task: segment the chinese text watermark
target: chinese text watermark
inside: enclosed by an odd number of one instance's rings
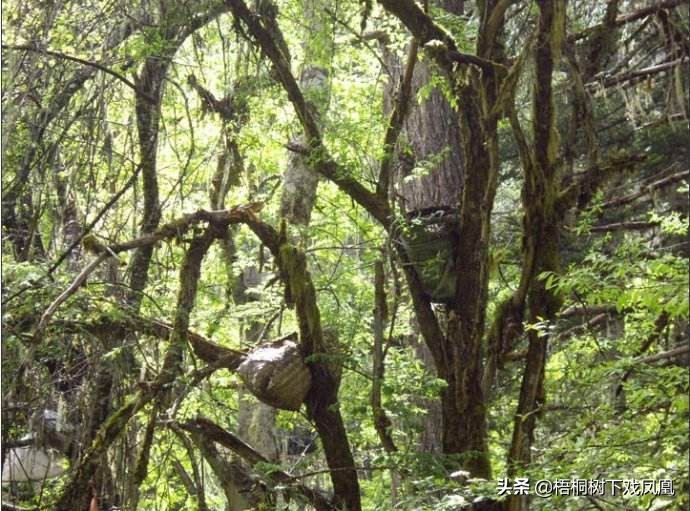
[[[555,495],[562,496],[639,496],[645,495],[670,496],[675,495],[673,480],[669,479],[654,480],[649,478],[640,480],[634,479],[571,479],[539,480],[531,484],[529,478],[518,478],[513,479],[503,478],[499,479],[497,488],[499,496],[508,495],[535,495],[543,498],[547,498]]]

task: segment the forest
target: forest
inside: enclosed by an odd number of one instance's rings
[[[687,1],[670,0],[4,0],[2,12],[2,338],[1,409],[2,511],[357,510],[502,511],[553,510],[685,510],[690,504],[689,466],[688,187],[690,180],[690,15]]]

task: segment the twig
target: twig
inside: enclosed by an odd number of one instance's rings
[[[52,316],[62,303],[68,299],[85,282],[88,277],[98,266],[104,260],[111,256],[106,250],[95,258],[83,269],[66,290],[61,293],[48,307],[43,314],[34,333],[34,342],[40,342],[46,327]]]
[[[621,222],[591,227],[589,232],[607,232],[621,230],[644,230],[660,226],[660,222],[634,221],[629,221],[627,222]]]
[[[47,273],[50,276],[79,244],[83,238],[85,236],[90,233],[96,224],[105,214],[135,182],[139,174],[141,167],[139,164],[130,178],[125,184],[105,205],[88,225],[84,229],[77,239],[73,241],[71,245],[62,253],[58,259],[49,269]]]
[[[138,88],[135,84],[119,73],[99,63],[51,50],[38,48],[27,45],[10,45],[2,44],[2,49],[27,51],[47,55],[56,58],[67,60],[98,69],[99,70],[114,77],[136,92],[136,93],[152,103],[158,102],[148,94]]]

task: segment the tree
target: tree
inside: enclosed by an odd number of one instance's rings
[[[687,141],[679,121],[688,117],[688,12],[677,0],[642,6],[633,0],[512,2],[500,0],[417,3],[412,0],[348,3],[228,0],[191,5],[162,1],[137,7],[78,2],[8,7],[3,136],[4,332],[3,365],[19,377],[4,381],[3,407],[13,411],[3,452],[28,432],[67,454],[71,468],[47,493],[27,491],[16,499],[66,509],[113,505],[146,509],[167,480],[167,507],[244,508],[295,500],[319,509],[392,507],[379,489],[392,484],[396,506],[527,510],[528,497],[498,495],[492,477],[557,477],[645,474],[629,453],[634,416],[639,415],[661,449],[644,452],[661,477],[686,473],[671,460],[681,449],[687,382],[680,377],[687,317],[686,203],[673,193],[687,178],[687,152],[665,155],[664,144]],[[288,470],[289,446],[276,461],[242,435],[249,403],[235,395],[237,369],[258,353],[240,340],[285,342],[295,330],[297,350],[265,362],[280,389],[308,368],[309,390],[303,398],[305,415],[279,411],[277,428],[288,446],[300,431],[313,431],[321,449],[305,448],[298,475]],[[441,453],[416,454],[421,396],[441,403]],[[606,379],[615,401],[592,397],[585,408],[591,419],[568,414],[561,423],[550,414],[576,410],[578,394]],[[87,425],[79,436],[62,427],[49,435],[28,416],[57,405],[60,420]],[[435,367],[424,369],[405,343],[412,323],[428,348]],[[601,456],[585,459],[567,453],[585,441],[568,434],[569,427],[587,431]],[[247,287],[242,277],[251,267],[266,275]],[[248,386],[257,397],[275,405],[267,391]],[[651,373],[664,383],[653,389],[643,387]],[[584,502],[599,509],[608,503],[582,495]],[[608,444],[623,446],[623,454],[607,455]],[[567,364],[571,355],[587,368],[576,369]],[[610,330],[606,343],[598,339],[602,326]],[[75,8],[93,13],[85,19],[74,16]],[[649,505],[664,496],[640,496]]]

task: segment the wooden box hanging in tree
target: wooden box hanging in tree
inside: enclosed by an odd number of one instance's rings
[[[277,408],[295,411],[299,409],[311,386],[311,373],[295,340],[297,335],[293,334],[289,336],[270,343],[259,346],[250,352],[238,368],[238,373],[248,389],[261,401]]]
[[[430,214],[422,215],[416,215],[407,223],[400,228],[401,232],[400,240],[406,251],[420,278],[424,290],[429,296],[432,302],[446,303],[454,298],[456,279],[453,257],[453,241],[455,233],[454,227],[457,217],[451,212],[441,209]]]

